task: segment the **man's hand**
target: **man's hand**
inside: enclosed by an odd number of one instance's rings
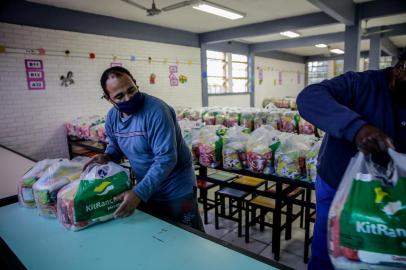
[[[103,164],[105,164],[112,160],[111,159],[109,155],[105,154],[97,154],[87,162],[84,166],[82,171],[85,171],[88,166],[94,163]]]
[[[385,151],[389,148],[394,148],[392,141],[382,130],[371,125],[365,125],[357,133],[355,141],[360,151],[361,151],[365,154],[374,154]]]
[[[114,199],[118,200],[122,202],[117,210],[113,214],[115,218],[123,218],[129,216],[133,213],[140,203],[141,201],[135,194],[132,190],[131,190],[124,192],[119,195]]]

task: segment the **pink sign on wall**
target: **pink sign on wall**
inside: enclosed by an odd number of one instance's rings
[[[45,79],[42,60],[34,59],[25,59],[26,76],[27,80],[28,89],[31,90],[44,90],[45,88]]]

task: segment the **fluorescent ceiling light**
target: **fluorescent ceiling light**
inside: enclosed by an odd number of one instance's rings
[[[229,19],[234,20],[242,18],[246,15],[245,14],[231,9],[223,6],[206,1],[200,1],[199,3],[193,6],[193,8],[198,10],[212,14],[223,17]]]
[[[316,44],[315,46],[319,48],[325,48],[328,46],[325,44]]]
[[[292,31],[283,31],[285,32],[280,32],[281,35],[286,36],[290,38],[295,38],[300,36],[300,34]]]
[[[337,54],[344,54],[344,51],[340,49],[331,49],[330,52]]]

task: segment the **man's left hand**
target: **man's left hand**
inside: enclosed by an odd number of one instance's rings
[[[114,199],[118,200],[122,202],[117,210],[113,214],[115,218],[123,218],[129,216],[133,213],[140,203],[141,201],[135,194],[132,190],[131,190],[124,192],[119,195]]]

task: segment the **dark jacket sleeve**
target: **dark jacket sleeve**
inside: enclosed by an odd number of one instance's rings
[[[322,82],[308,86],[298,95],[297,100],[298,109],[302,117],[319,128],[335,138],[342,139],[353,142],[358,131],[366,123],[358,113],[351,109],[351,106],[357,98],[355,83],[357,75],[355,72],[348,72],[330,80],[325,80]]]

